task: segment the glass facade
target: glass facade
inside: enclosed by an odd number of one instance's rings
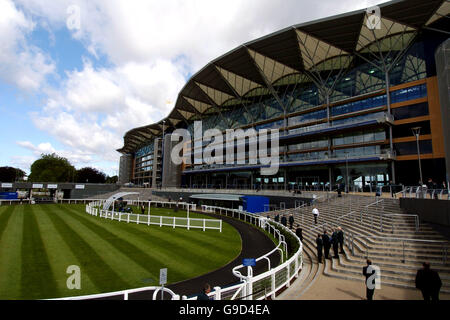
[[[372,33],[363,22],[359,35],[355,34],[356,47],[347,52],[300,29],[296,29],[296,51],[300,53],[298,64],[293,61],[294,53],[277,61],[276,56],[265,55],[254,46],[242,47],[230,54],[236,54],[236,62],[218,60],[204,69],[198,79],[194,79],[180,94],[180,110],[190,114],[178,122],[173,128],[187,128],[193,137],[194,121],[202,120],[203,133],[210,129],[226,130],[239,128],[268,129],[280,129],[280,173],[272,177],[261,177],[258,173],[258,166],[245,154],[245,163],[228,166],[224,164],[188,164],[184,172],[188,179],[205,184],[215,183],[222,184],[258,183],[275,184],[341,184],[349,169],[351,183],[362,189],[388,183],[394,170],[395,156],[413,155],[417,153],[415,142],[394,142],[397,138],[412,137],[411,127],[422,126],[421,136],[431,134],[432,129],[429,118],[431,106],[427,100],[428,92],[426,79],[433,76],[433,55],[428,48],[426,37],[418,30],[397,21],[395,25],[388,19],[383,19],[385,30],[379,34]],[[151,144],[135,152],[135,170],[137,174],[146,174],[153,171],[157,164]],[[420,142],[421,153],[433,153],[431,139]],[[239,69],[238,62],[249,61],[244,59],[250,59],[251,63]],[[210,142],[203,141],[203,150]],[[342,166],[342,158],[349,163]],[[268,44],[264,50],[270,51]],[[388,100],[392,106],[388,110]]]

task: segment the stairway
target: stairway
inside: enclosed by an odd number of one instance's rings
[[[310,259],[313,264],[317,264],[316,245],[316,238],[318,233],[323,234],[325,228],[331,236],[331,229],[340,226],[344,232],[344,253],[335,258],[326,260],[321,270],[322,274],[329,276],[348,280],[363,281],[362,269],[366,264],[366,258],[372,260],[372,264],[380,267],[381,273],[381,285],[388,285],[401,288],[415,288],[415,274],[425,261],[430,262],[432,269],[438,271],[443,284],[440,292],[450,293],[450,261],[446,259],[447,251],[450,247],[450,242],[440,234],[423,222],[417,227],[415,216],[404,214],[399,205],[399,201],[395,199],[378,199],[374,197],[344,194],[341,198],[320,199],[314,204],[319,210],[320,214],[316,226],[312,213],[313,206],[307,206],[299,209],[289,210],[284,213],[294,213],[294,228],[298,224],[302,227],[306,260]],[[274,218],[274,212],[264,214]],[[306,272],[310,273],[314,268],[310,266]],[[329,255],[333,255],[332,248]],[[303,286],[307,290],[308,285]]]

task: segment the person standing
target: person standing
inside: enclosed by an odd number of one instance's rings
[[[279,214],[277,214],[274,219],[276,221],[274,222],[279,222],[280,218]]]
[[[331,238],[331,243],[333,248],[334,258],[339,258],[338,253],[338,245],[339,245],[338,241],[337,230],[335,229],[333,229],[333,232]]]
[[[337,234],[337,238],[340,248],[340,253],[343,254],[344,252],[343,246],[344,242],[344,233],[341,227],[336,228],[338,229]]]
[[[319,233],[316,239],[316,244],[318,260],[319,263],[322,263],[322,257],[323,245],[323,241],[320,234]]]
[[[314,215],[314,220],[315,224],[317,224],[317,220],[319,215],[319,209],[318,211],[317,207],[314,207],[312,211],[313,217]]]
[[[297,225],[296,232],[297,238],[298,236],[300,240],[303,241],[302,228],[301,229],[298,223]]]
[[[375,289],[373,285],[373,287],[370,286],[372,285],[368,283],[369,276],[370,277],[377,271],[373,270],[371,271],[373,272],[368,272],[368,269],[372,264],[371,260],[367,259],[366,263],[368,264],[364,267],[363,268],[363,274],[365,278],[366,292],[366,296],[367,300],[372,301]]]
[[[202,293],[197,296],[197,300],[204,301],[213,300],[207,295],[211,292],[211,288],[209,284],[207,282],[204,286]]]
[[[422,269],[418,270],[416,275],[415,284],[417,289],[421,290],[424,300],[429,301],[430,299],[434,301],[439,301],[439,293],[442,283],[440,278],[437,272],[431,269],[429,263],[425,262]]]
[[[287,225],[287,219],[285,215],[282,215],[281,220],[281,224],[286,227]]]
[[[329,257],[329,253],[331,246],[330,238],[329,237],[326,230],[325,230],[322,237],[323,244],[324,250],[325,259],[328,259]]]
[[[294,228],[293,227],[294,221],[294,217],[292,213],[291,213],[289,217],[289,221],[290,229]]]

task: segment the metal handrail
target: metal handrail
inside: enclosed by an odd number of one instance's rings
[[[354,239],[360,238],[364,240],[372,239],[380,239],[387,240],[402,241],[402,248],[403,256],[402,263],[405,263],[406,254],[405,253],[405,242],[415,242],[428,243],[433,244],[433,243],[437,244],[441,243],[444,244],[442,248],[443,250],[443,255],[442,260],[445,265],[447,261],[448,249],[449,245],[448,241],[442,240],[437,240],[415,239],[403,238],[393,237],[377,236],[373,236],[363,235],[359,233],[353,233],[349,233],[350,237],[351,245],[350,250],[354,256]],[[369,249],[367,244],[363,243],[366,248],[366,257],[368,257],[368,251]]]

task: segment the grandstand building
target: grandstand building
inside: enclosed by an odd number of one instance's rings
[[[424,180],[430,177],[439,183],[446,179],[446,158],[450,159],[450,139],[444,140],[445,132],[449,132],[449,121],[441,118],[449,113],[449,68],[444,65],[450,60],[448,47],[450,3],[442,0],[408,0],[387,2],[372,10],[362,10],[315,21],[292,26],[240,46],[209,63],[191,77],[179,94],[174,108],[164,120],[128,131],[124,137],[124,146],[118,150],[122,155],[120,162],[120,183],[131,183],[153,187],[212,187],[231,188],[238,186],[284,189],[294,186],[318,185],[328,188],[343,183],[366,192],[376,186],[394,184],[416,185],[419,181],[419,151]],[[171,133],[178,128],[188,129],[193,136],[194,121],[202,121],[203,132],[214,127],[223,131],[236,128],[279,129],[280,161],[278,174],[264,177],[260,172],[261,164],[250,164],[247,153],[246,164],[232,165],[183,164],[178,166],[170,161],[171,150],[175,143],[171,142]],[[411,128],[420,127],[419,150]]]

